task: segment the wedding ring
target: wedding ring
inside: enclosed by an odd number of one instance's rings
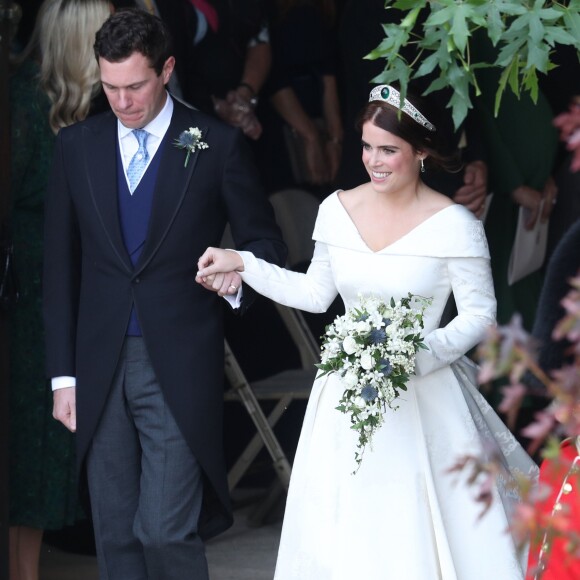
[[[233,290],[237,290],[237,286],[233,284],[232,284],[228,287],[235,289]]]

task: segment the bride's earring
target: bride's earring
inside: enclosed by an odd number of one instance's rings
[[[424,173],[425,171],[424,160],[422,157],[420,160],[421,165],[420,169],[421,173]]]

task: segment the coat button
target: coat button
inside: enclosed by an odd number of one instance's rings
[[[139,284],[141,281],[142,280],[138,277],[134,279],[134,283],[137,284]]]

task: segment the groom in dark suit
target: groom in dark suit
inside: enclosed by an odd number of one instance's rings
[[[160,20],[143,11],[131,10],[114,13],[97,33],[95,52],[100,67],[102,86],[113,110],[62,130],[57,140],[46,210],[44,290],[48,372],[54,383],[54,416],[77,434],[79,464],[86,466],[101,580],[167,580],[208,579],[202,540],[222,531],[232,523],[222,448],[223,296],[239,306],[241,280],[231,275],[212,282],[218,293],[209,293],[194,282],[197,260],[207,246],[218,245],[227,221],[237,246],[272,262],[283,264],[285,251],[241,132],[174,101],[164,89],[175,67],[168,34]],[[251,289],[244,288],[242,311],[251,299]],[[175,146],[181,135],[185,148]]]

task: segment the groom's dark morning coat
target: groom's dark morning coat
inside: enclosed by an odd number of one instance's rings
[[[229,220],[236,245],[278,265],[285,260],[285,250],[241,132],[175,101],[171,123],[157,154],[161,156],[147,238],[136,266],[132,265],[123,240],[119,219],[117,191],[117,118],[109,112],[61,130],[58,137],[47,200],[46,217],[44,293],[48,376],[75,376],[77,380],[77,448],[81,466],[102,413],[123,343],[131,309],[134,302],[152,364],[174,417],[205,474],[204,505],[200,522],[200,536],[207,538],[225,529],[231,522],[222,444],[223,356],[223,321],[224,299],[194,283],[198,258],[208,246],[218,246],[225,226]],[[209,148],[192,153],[185,167],[186,151],[174,146],[174,140],[189,127],[199,127]],[[244,308],[253,291],[244,287]]]

